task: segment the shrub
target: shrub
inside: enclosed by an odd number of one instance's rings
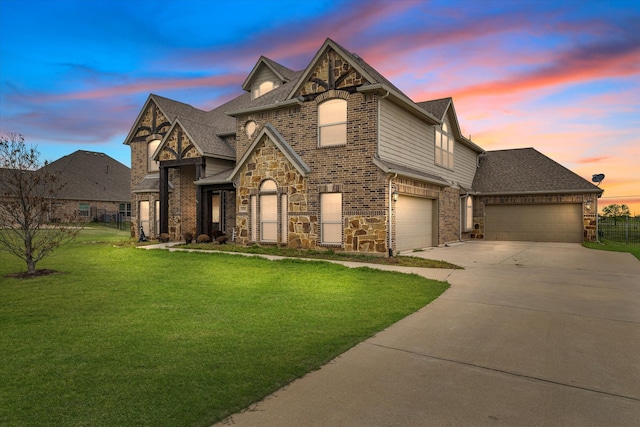
[[[211,242],[211,237],[205,234],[200,234],[202,235],[198,235],[196,240],[198,244],[199,243],[207,243]]]
[[[185,241],[187,244],[192,243],[193,239],[193,235],[192,233],[187,231],[183,233],[183,237]]]
[[[170,238],[170,235],[167,233],[164,233],[160,234],[159,238],[158,238],[161,243],[164,243],[169,242]]]

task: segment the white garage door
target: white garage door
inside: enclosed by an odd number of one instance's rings
[[[548,204],[546,205],[486,205],[485,210],[485,239],[489,240],[520,241],[560,242],[583,242],[583,227],[582,208],[581,204]]]
[[[433,201],[429,199],[401,195],[396,203],[395,201],[396,217],[396,249],[399,251],[433,246]]]

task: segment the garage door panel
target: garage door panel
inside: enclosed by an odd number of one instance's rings
[[[396,249],[400,251],[410,249],[428,247],[433,245],[433,200],[403,195],[395,202],[396,226]]]
[[[523,241],[570,242],[582,242],[582,208],[580,204],[547,204],[545,205],[487,205],[485,212],[485,239],[490,240]]]

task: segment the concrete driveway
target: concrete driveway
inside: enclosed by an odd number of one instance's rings
[[[550,426],[638,426],[640,418],[640,262],[629,254],[590,250],[575,244],[478,241],[431,249],[413,255],[453,262],[466,268],[449,272],[424,270],[423,275],[441,279],[446,276],[452,287],[436,301],[348,351],[327,365],[282,389],[243,412],[224,420],[221,424],[247,426]]]

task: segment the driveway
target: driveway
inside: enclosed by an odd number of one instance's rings
[[[636,426],[640,417],[640,262],[629,254],[590,250],[576,244],[478,241],[431,249],[411,255],[444,260],[463,266],[466,270],[440,271],[423,270],[422,274],[449,281],[451,288],[431,304],[353,348],[320,369],[280,390],[243,412],[224,420],[221,424],[245,426],[468,426]]]

